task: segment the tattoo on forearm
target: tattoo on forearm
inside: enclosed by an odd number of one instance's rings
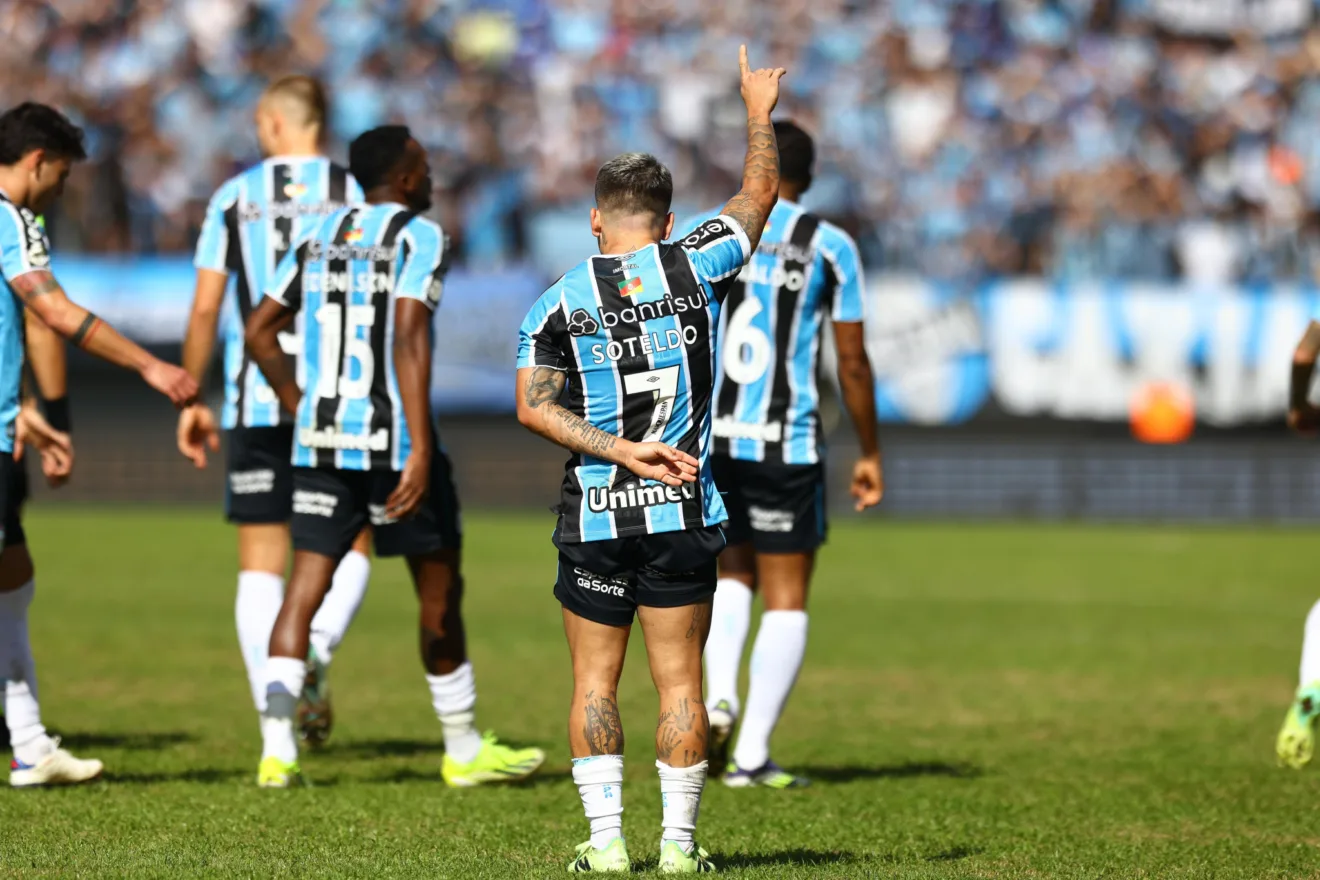
[[[558,439],[568,448],[576,452],[589,454],[602,459],[615,446],[619,438],[592,425],[581,417],[557,404],[550,404],[550,414],[557,419],[562,427],[562,434]]]
[[[561,395],[565,386],[566,378],[565,374],[561,371],[546,367],[535,367],[525,390],[525,401],[528,406],[534,409],[547,402],[557,401]]]
[[[102,325],[100,319],[92,313],[88,313],[82,322],[69,339],[73,344],[81,348],[85,348],[96,331]]]
[[[657,758],[671,764],[671,757],[680,744],[684,744],[683,760],[689,765],[703,759],[706,754],[708,727],[704,706],[698,704],[694,709],[687,698],[683,698],[674,706],[661,714],[657,726],[656,740]]]
[[[777,196],[779,183],[779,159],[773,125],[748,120],[748,149],[745,161],[742,190],[726,205],[724,213],[738,221],[748,236],[752,251],[756,250],[765,222]]]
[[[47,272],[29,272],[15,279],[11,283],[12,288],[24,302],[29,303],[39,297],[59,290],[60,286],[51,273]]]
[[[605,694],[597,697],[594,691],[589,691],[585,697],[585,720],[583,735],[593,755],[616,755],[623,753],[624,735],[617,703],[613,695]]]

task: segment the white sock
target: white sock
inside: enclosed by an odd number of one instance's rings
[[[609,846],[614,839],[623,837],[622,824],[623,804],[622,800],[623,755],[601,755],[574,759],[572,765],[573,778],[578,787],[586,817],[589,821],[591,833],[590,844],[597,849],[603,849]]]
[[[441,723],[446,754],[453,760],[461,764],[470,763],[478,754],[482,745],[482,738],[475,726],[475,712],[476,693],[474,674],[470,662],[464,662],[456,671],[446,675],[427,675],[434,708]]]
[[[259,712],[265,709],[267,678],[265,667],[272,630],[282,605],[284,592],[284,578],[273,573],[256,571],[243,571],[239,573],[235,610],[235,616],[239,641],[255,706]]]
[[[769,740],[782,712],[802,664],[807,640],[808,616],[805,611],[764,611],[751,658],[749,694],[734,754],[734,761],[741,770],[759,770],[769,759]]]
[[[36,592],[33,579],[16,590],[0,594],[0,673],[4,678],[4,715],[15,757],[25,764],[31,764],[47,753],[49,741],[41,721],[34,662],[32,655],[28,630],[28,609]]]
[[[707,774],[707,762],[703,761],[696,765],[684,768],[675,768],[657,760],[656,765],[659,772],[662,798],[662,830],[661,847],[668,841],[677,842],[686,852],[691,852],[694,845],[694,833],[700,807],[701,798]]]
[[[728,577],[718,581],[712,609],[712,625],[705,650],[707,709],[712,710],[720,701],[727,701],[735,718],[739,713],[738,681],[741,659],[750,624],[753,591],[740,581]]]
[[[272,756],[287,762],[296,761],[298,755],[297,744],[293,729],[294,713],[306,673],[306,660],[276,656],[269,658],[265,665],[267,680],[265,700],[266,708],[262,713],[261,724],[263,743],[263,758]]]
[[[342,559],[335,572],[330,589],[311,623],[311,644],[321,662],[329,666],[334,651],[339,645],[363,602],[369,579],[370,561],[366,555],[356,551],[350,551]]]
[[[1304,687],[1320,682],[1320,601],[1317,601],[1308,614],[1305,624],[1299,676],[1299,686]]]

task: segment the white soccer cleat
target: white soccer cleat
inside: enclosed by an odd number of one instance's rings
[[[28,787],[75,784],[87,782],[99,778],[103,770],[102,761],[94,759],[79,759],[60,747],[56,737],[52,742],[53,750],[34,764],[24,764],[15,757],[11,763],[10,783],[12,787]]]

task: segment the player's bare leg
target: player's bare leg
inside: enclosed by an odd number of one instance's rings
[[[694,835],[708,768],[706,757],[709,732],[708,719],[702,692],[702,653],[710,630],[712,602],[673,608],[638,607],[638,615],[646,642],[651,675],[658,693],[660,710],[655,742],[662,797],[661,871],[688,870],[702,867],[707,855],[698,847]]]
[[[802,787],[808,780],[783,771],[770,760],[769,741],[797,678],[804,658],[808,625],[806,605],[815,556],[813,551],[797,553],[759,553],[756,558],[758,588],[765,608],[752,652],[749,691],[731,767],[724,782],[735,787],[762,785],[775,788]]]
[[[716,775],[722,774],[728,765],[730,744],[741,706],[738,692],[741,661],[750,626],[752,604],[756,588],[756,556],[751,542],[744,542],[726,547],[719,557],[719,578],[713,606],[711,631],[705,651],[707,686],[707,706],[710,722],[710,741],[708,745],[709,772]]]
[[[34,569],[26,544],[7,546],[0,554],[0,670],[4,670],[4,714],[14,758],[11,767],[10,783],[17,787],[78,783],[99,777],[103,768],[99,760],[79,760],[60,747],[58,738],[49,736],[41,721],[35,670],[28,632],[28,611],[35,592]]]
[[[296,706],[305,681],[311,622],[329,589],[338,561],[332,557],[309,551],[295,551],[292,572],[271,635],[266,671],[265,708],[261,715],[263,750],[258,782],[263,787],[283,788],[299,781],[298,748],[293,726]]]
[[[492,734],[481,735],[475,723],[476,690],[473,669],[467,657],[466,635],[461,608],[464,584],[461,572],[461,553],[453,548],[407,559],[419,602],[421,656],[436,713],[441,725],[445,748],[441,776],[452,787],[468,787],[489,783],[517,781],[533,774],[545,761],[544,751],[535,748],[517,749],[501,744]]]
[[[328,593],[312,620],[306,677],[296,712],[296,725],[300,739],[312,747],[323,746],[331,734],[334,718],[328,679],[328,672],[334,653],[356,615],[364,599],[370,572],[371,528],[367,527],[360,532],[349,551],[338,564]]]
[[[563,621],[573,667],[574,689],[569,712],[568,730],[574,777],[591,830],[591,838],[579,847],[569,870],[575,872],[628,872],[630,865],[622,829],[622,794],[624,734],[617,702],[617,688],[624,664],[631,626],[611,626],[590,621],[564,608]]]

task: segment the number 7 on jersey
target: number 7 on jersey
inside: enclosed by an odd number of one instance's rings
[[[667,425],[672,416],[681,366],[674,366],[648,371],[628,374],[623,377],[624,394],[631,395],[652,394],[655,405],[649,423],[649,427],[641,442],[652,442],[661,440]]]

